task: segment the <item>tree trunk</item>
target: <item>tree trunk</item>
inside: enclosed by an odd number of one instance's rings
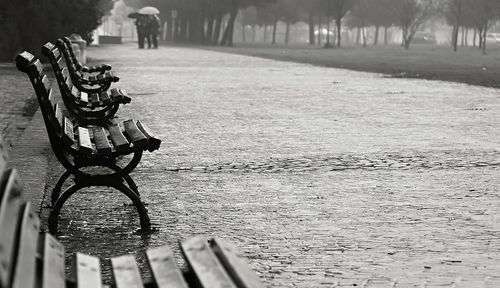
[[[205,43],[210,44],[212,43],[214,29],[215,19],[214,15],[210,15],[207,22],[207,27],[206,38]]]
[[[478,29],[474,28],[473,33],[473,47],[476,47],[477,35],[477,30]]]
[[[322,29],[321,16],[318,16],[318,41],[317,41],[319,46],[323,45],[322,44]]]
[[[242,24],[241,26],[242,30],[242,42],[245,43],[246,41],[246,30],[245,32],[246,28],[245,25]]]
[[[482,49],[482,54],[485,55],[486,55],[486,41],[487,29],[486,24],[484,28],[483,27],[483,31],[482,42],[483,40]]]
[[[463,25],[461,28],[461,46],[464,47],[465,45],[465,30]]]
[[[287,21],[286,24],[286,28],[285,39],[284,43],[287,44],[289,44],[290,36],[290,27],[291,25],[289,21]]]
[[[342,40],[341,33],[341,19],[339,18],[336,19],[337,36],[337,44],[336,46],[340,48],[341,46],[341,38]]]
[[[234,24],[238,11],[238,7],[237,2],[233,2],[230,13],[230,19],[229,19],[222,39],[220,45],[223,46],[232,46],[233,44],[233,40]]]
[[[220,12],[219,11],[215,19],[215,26],[212,40],[212,44],[216,44],[219,42],[221,29],[222,27],[222,22],[223,14]]]
[[[314,22],[314,17],[311,11],[309,14],[308,25],[309,23],[309,45],[313,45],[315,44],[314,27],[315,27]]]
[[[330,41],[330,19],[331,18],[327,17],[327,29],[326,42],[325,47],[329,48],[331,46]]]
[[[361,41],[361,27],[357,27],[356,40],[356,45],[359,45]]]
[[[468,47],[468,37],[469,31],[468,27],[465,31],[465,46]]]
[[[272,44],[276,44],[276,33],[278,20],[275,20],[273,26],[272,40]]]
[[[458,25],[454,25],[453,27],[452,34],[452,43],[453,51],[455,51],[456,52],[458,48],[457,49],[458,43],[458,32],[459,28]]]
[[[388,28],[386,25],[384,28],[384,45],[388,45]]]
[[[373,42],[374,46],[378,45],[379,34],[379,30],[380,26],[378,25],[375,26],[374,44]]]
[[[364,27],[363,26],[362,31],[363,47],[365,48],[367,47],[366,34],[366,28]]]
[[[264,43],[268,42],[267,41],[268,35],[268,26],[266,25],[264,25],[264,36],[263,34],[264,39]]]

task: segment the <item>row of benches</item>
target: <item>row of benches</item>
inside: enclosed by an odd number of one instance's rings
[[[109,69],[109,64],[85,69],[76,60],[67,39],[58,39],[57,46],[49,42],[43,46],[42,52],[50,61],[56,78],[64,105],[55,101],[54,93],[41,61],[27,51],[18,54],[15,60],[17,68],[28,75],[37,96],[53,152],[58,160],[66,170],[60,177],[55,185],[51,196],[52,208],[49,218],[49,230],[54,233],[57,231],[59,212],[68,198],[81,189],[94,186],[103,186],[112,187],[126,195],[137,209],[140,217],[141,228],[144,232],[150,229],[150,220],[146,209],[140,198],[138,187],[130,174],[140,162],[144,151],[152,152],[160,147],[161,141],[143,122],[132,119],[118,121],[115,115],[120,105],[130,103],[130,97],[122,90],[117,88],[109,89],[111,84],[119,79]],[[119,165],[117,159],[127,155],[133,155],[128,163]],[[62,192],[64,185],[71,176],[75,183]],[[107,167],[109,170],[90,170],[86,167]]]
[[[28,75],[35,91],[53,152],[60,163],[66,170],[54,186],[51,197],[52,207],[48,221],[50,232],[57,233],[58,215],[65,201],[83,187],[100,186],[113,187],[126,195],[138,210],[142,231],[150,230],[150,223],[147,211],[141,200],[138,188],[130,174],[139,163],[144,152],[158,150],[162,142],[143,122],[132,119],[117,121],[116,114],[120,106],[132,102],[127,93],[118,88],[111,88],[111,83],[119,81],[108,64],[87,67],[80,64],[73,53],[71,44],[66,37],[56,41],[55,45],[49,42],[43,46],[42,52],[51,63],[64,105],[57,103],[48,77],[40,60],[27,51],[18,54],[15,60],[17,68]],[[6,152],[0,141],[0,288],[17,287],[102,287],[99,258],[79,253],[74,253],[71,278],[65,278],[64,247],[50,234],[38,234],[40,222],[29,202],[21,201],[21,186],[14,170],[6,170]],[[129,255],[112,258],[111,263],[114,282],[114,287],[263,287],[258,278],[239,257],[232,246],[219,239],[213,239],[209,242],[197,237],[179,242],[188,268],[182,271],[176,266],[172,252],[167,246],[146,250],[147,259],[153,279],[142,280],[133,256]],[[110,173],[93,172],[86,168],[96,166],[109,168]],[[133,155],[127,164],[120,166],[117,160],[127,155]],[[66,191],[61,190],[71,175],[74,182]]]

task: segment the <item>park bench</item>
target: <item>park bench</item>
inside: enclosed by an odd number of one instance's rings
[[[67,111],[81,123],[86,124],[95,124],[102,125],[109,122],[115,115],[119,108],[120,104],[125,104],[130,103],[131,99],[123,90],[117,88],[113,88],[107,91],[88,93],[80,90],[73,85],[71,78],[68,74],[68,68],[64,66],[60,49],[48,41],[42,48],[42,54],[48,58],[52,67],[61,93],[61,97],[66,107]]]
[[[97,93],[108,90],[113,82],[119,81],[119,78],[110,71],[102,70],[98,71],[94,71],[87,73],[78,68],[78,66],[70,55],[71,45],[67,45],[63,39],[58,39],[56,42],[57,47],[59,48],[64,58],[69,71],[69,74],[74,85],[81,91],[88,93]],[[92,72],[96,72],[98,73],[92,76]]]
[[[82,65],[76,56],[74,51],[72,42],[71,41],[68,37],[64,37],[60,39],[63,40],[68,52],[68,54],[71,58],[72,61],[75,65],[76,70],[81,72],[84,73],[104,73],[107,71],[111,70],[111,66],[107,64],[102,64],[94,65],[89,67],[89,66]]]
[[[65,274],[65,248],[55,237],[48,233],[40,233],[41,222],[30,203],[22,198],[22,184],[15,169],[7,169],[7,155],[6,148],[0,136],[0,288],[43,288],[84,287],[95,288],[104,287],[101,272],[101,260],[97,257],[75,252],[72,256],[72,264],[69,278]],[[200,237],[194,237],[179,243],[188,268],[180,270],[176,263],[174,255],[168,245],[146,250],[146,258],[152,279],[142,279],[134,255],[126,255],[111,258],[111,267],[114,283],[107,283],[116,288],[139,287],[158,288],[219,287],[252,288],[263,287],[257,276],[238,255],[233,246],[219,239],[212,239],[208,242]]]
[[[17,54],[15,61],[17,68],[28,75],[35,91],[39,104],[53,152],[58,160],[66,170],[60,177],[52,192],[51,198],[53,206],[49,218],[49,229],[52,233],[57,231],[58,215],[65,201],[72,195],[82,188],[94,186],[102,186],[111,187],[120,191],[128,197],[136,208],[140,217],[141,228],[147,232],[150,228],[150,223],[146,208],[141,201],[137,186],[129,174],[139,163],[144,151],[153,151],[159,149],[161,142],[150,130],[147,126],[140,121],[136,121],[132,119],[103,126],[84,126],[62,112],[62,107],[55,102],[48,76],[44,74],[42,62],[27,51]],[[107,173],[103,171],[96,174],[88,171],[87,167],[105,167],[112,171]],[[124,155],[133,155],[132,159],[126,164],[119,166],[116,161]],[[62,188],[67,179],[73,175],[74,184],[61,193]]]

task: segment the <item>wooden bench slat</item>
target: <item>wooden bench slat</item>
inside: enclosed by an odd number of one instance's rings
[[[7,148],[4,143],[1,134],[0,137],[0,183],[2,183],[2,181],[7,165],[8,157]],[[0,204],[1,202],[2,197],[3,193],[2,190],[0,190]]]
[[[60,131],[62,131],[64,123],[64,120],[61,108],[60,107],[59,103],[56,103],[54,110],[55,110],[55,116],[60,126]]]
[[[109,96],[107,91],[104,91],[99,93],[99,97],[102,102],[107,105],[108,104],[111,102],[110,96]]]
[[[102,286],[100,263],[99,258],[92,256],[83,254],[78,252],[74,254],[73,269],[75,273],[76,281],[76,288],[101,288]]]
[[[137,126],[141,131],[147,138],[151,147],[159,148],[161,141],[145,124],[140,121],[137,121]]]
[[[219,287],[230,288],[235,288],[237,287],[232,281],[230,277],[224,269],[219,261],[208,245],[206,241],[199,237],[195,237],[181,242],[181,248],[187,262],[193,271],[202,287],[219,288]]]
[[[153,248],[146,251],[147,258],[156,284],[158,288],[188,288],[188,286],[184,279],[183,275],[175,263],[175,259],[172,250],[167,246],[163,246],[161,247]]]
[[[147,145],[148,144],[148,140],[144,134],[139,130],[133,119],[131,119],[123,122],[124,128],[129,140],[136,146],[139,147],[143,147]]]
[[[89,96],[89,100],[91,104],[96,106],[97,105],[99,104],[99,94],[97,93],[91,93]]]
[[[16,230],[18,226],[19,212],[22,199],[21,198],[21,192],[22,188],[17,176],[17,171],[14,169],[6,172],[0,184],[0,191],[3,191],[2,198],[0,202],[0,225],[1,229],[0,238],[0,287],[8,287],[9,285],[12,266]]]
[[[52,288],[65,287],[66,282],[65,277],[65,260],[64,256],[65,252],[64,246],[60,243],[49,233],[44,234],[44,239],[42,249],[43,260],[42,261],[42,271],[41,288]]]
[[[66,145],[73,145],[75,137],[74,136],[74,130],[73,125],[71,120],[65,117],[64,116],[64,120],[63,143],[64,141]]]
[[[124,151],[124,150],[129,148],[129,143],[121,131],[120,125],[116,124],[108,127],[108,132],[109,130],[111,140],[117,151]]]
[[[22,213],[21,224],[19,231],[17,255],[16,260],[16,268],[15,266],[12,282],[12,288],[19,288],[34,287],[36,279],[36,268],[37,250],[38,248],[37,243],[39,234],[40,224],[39,218],[36,215],[32,208],[30,203],[26,202],[21,209]]]
[[[116,88],[114,88],[110,90],[110,95],[113,100],[114,98],[114,101],[121,101],[123,97],[121,93],[120,92],[122,91]]]
[[[94,139],[95,145],[98,152],[99,153],[106,155],[111,153],[112,152],[112,148],[111,144],[110,144],[105,131],[104,128],[100,127],[96,127],[93,129]]]
[[[117,288],[144,288],[142,281],[137,265],[136,265],[134,256],[130,255],[125,255],[123,256],[115,257],[111,259],[112,271],[115,283]]]
[[[58,58],[60,59],[56,61],[57,66],[62,69],[64,66],[64,59],[62,58]]]
[[[80,101],[87,103],[89,102],[89,98],[87,93],[82,91],[81,93],[80,91]]]
[[[78,127],[78,139],[79,149],[82,153],[90,155],[93,151],[92,143],[90,137],[90,133],[88,129],[83,127]]]
[[[214,238],[210,243],[212,249],[219,260],[233,280],[240,288],[260,288],[264,287],[255,272],[251,270],[247,263],[240,257],[237,256],[238,252],[236,248],[228,243],[218,238]]]

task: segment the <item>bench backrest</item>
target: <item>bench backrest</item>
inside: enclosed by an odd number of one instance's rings
[[[78,95],[78,89],[73,85],[70,75],[69,77],[68,66],[64,65],[64,61],[63,56],[59,48],[51,42],[47,42],[42,48],[42,54],[48,58],[51,64],[62,96],[65,101],[71,94]]]
[[[68,68],[70,76],[73,82],[77,83],[78,80],[77,77],[81,77],[83,76],[78,67],[78,61],[75,62],[71,56],[68,47],[65,42],[61,39],[57,39],[59,40],[56,40],[56,45],[63,56],[66,63],[66,67]]]
[[[67,48],[68,54],[75,65],[77,70],[80,70],[83,66],[79,61],[74,52],[73,47],[71,41],[68,37],[64,37],[60,39],[63,41]]]
[[[62,110],[59,103],[56,103],[48,76],[44,72],[42,62],[30,53],[25,51],[16,56],[15,61],[17,68],[28,75],[36,94],[43,117],[46,128],[53,151],[60,162],[66,169],[71,169],[72,165],[68,161],[64,154],[64,151],[73,152],[71,146],[74,142],[74,135],[73,122],[68,118],[63,115]]]

